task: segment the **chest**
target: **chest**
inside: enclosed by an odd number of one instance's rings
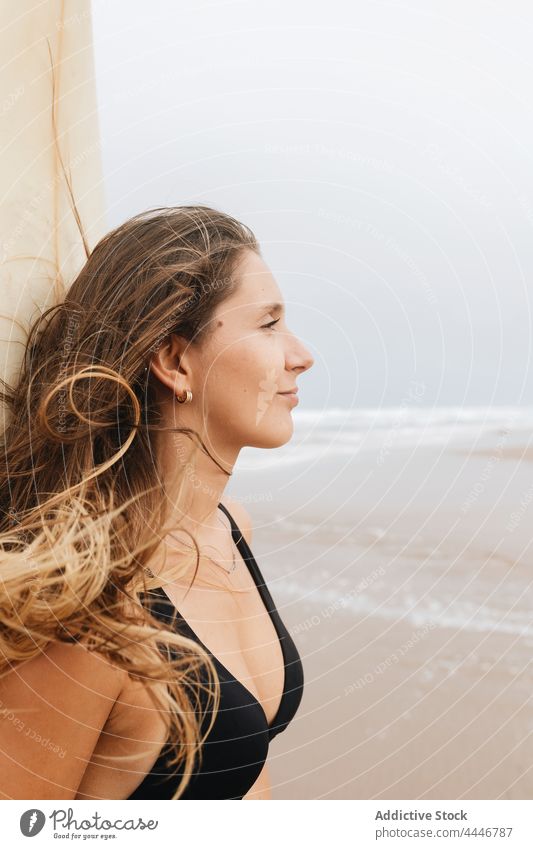
[[[245,687],[263,710],[268,724],[272,723],[282,700],[285,678],[284,660],[278,633],[252,575],[241,572],[237,585],[229,588],[199,586],[188,588],[176,582],[166,585],[162,597],[168,603],[169,614],[176,607],[193,634],[230,674]],[[150,705],[141,686],[132,682],[117,701],[102,734],[78,792],[78,798],[126,798],[136,789],[140,779],[153,768],[166,738],[166,727]],[[125,754],[128,758],[121,768],[120,760]]]
[[[181,587],[166,586],[164,592],[172,604],[179,612],[191,632],[231,675],[246,688],[261,705],[269,724],[276,715],[282,698],[285,678],[284,660],[279,636],[271,616],[257,586],[250,575],[250,580],[241,581],[237,586],[230,589],[202,588],[192,589],[185,595]]]

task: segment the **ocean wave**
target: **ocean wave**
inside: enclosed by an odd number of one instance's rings
[[[358,617],[376,617],[388,621],[403,622],[418,628],[432,624],[439,628],[485,633],[490,632],[528,637],[533,637],[533,625],[529,610],[508,612],[470,601],[457,602],[451,598],[448,603],[442,599],[428,599],[422,604],[410,597],[405,597],[405,605],[388,604],[369,592],[361,592],[356,595],[343,597],[341,592],[330,589],[320,589],[309,592],[309,584],[304,585],[294,580],[284,580],[275,583],[275,593],[277,602],[292,602],[296,599],[311,603],[315,609],[314,616],[323,621],[342,613]],[[295,634],[304,629],[295,624],[290,631]],[[313,621],[313,615],[306,620]],[[339,604],[341,597],[343,602]]]
[[[258,470],[328,461],[335,457],[352,456],[362,452],[384,457],[396,449],[422,447],[439,447],[465,448],[475,446],[485,449],[506,444],[526,444],[533,430],[533,409],[528,407],[464,407],[428,408],[378,408],[353,410],[336,408],[328,410],[303,410],[293,412],[295,429],[292,439],[285,446],[267,451],[246,447],[241,453],[239,464],[241,470]]]

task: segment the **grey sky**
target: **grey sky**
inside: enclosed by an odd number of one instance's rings
[[[146,207],[199,202],[229,211],[252,227],[286,299],[289,324],[313,351],[316,367],[300,379],[302,408],[399,405],[417,391],[418,404],[532,404],[530,279],[533,267],[532,84],[531,46],[533,17],[529,4],[414,0],[402,2],[217,2],[96,2],[93,14],[100,116],[110,227]]]

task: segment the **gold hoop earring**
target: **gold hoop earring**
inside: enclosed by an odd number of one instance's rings
[[[178,403],[182,404],[191,402],[192,400],[192,391],[188,389],[187,388],[183,397],[181,397],[177,394],[176,393],[176,398],[178,402]]]

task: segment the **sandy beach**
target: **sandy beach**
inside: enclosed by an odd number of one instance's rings
[[[361,438],[361,420],[331,439],[331,422],[315,424],[310,438],[308,420],[298,421],[292,444],[266,454],[249,449],[242,456],[231,494],[245,502],[254,519],[254,552],[284,620],[302,654],[306,683],[302,704],[288,730],[273,741],[269,760],[276,799],[527,799],[533,796],[533,708],[532,701],[533,598],[531,560],[533,472],[529,448],[529,413],[516,413],[509,427],[509,410],[487,422],[475,416],[463,427],[408,427],[368,428]]]

